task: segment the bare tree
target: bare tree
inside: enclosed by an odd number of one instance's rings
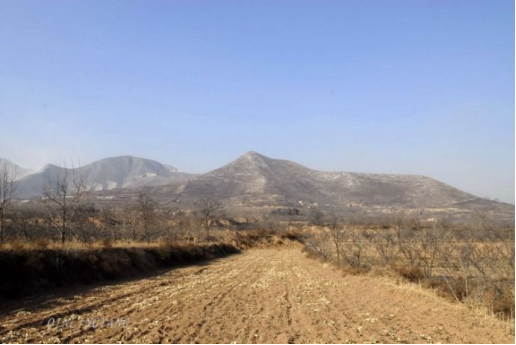
[[[196,212],[192,212],[194,213],[192,214],[186,218],[185,219],[184,223],[185,231],[186,232],[188,241],[198,243],[201,237],[201,236],[203,229],[201,224],[201,219],[198,217]]]
[[[341,244],[344,238],[345,233],[340,223],[341,223],[341,219],[337,215],[333,214],[329,216],[329,222],[330,236],[335,246],[337,256],[337,260],[340,264],[341,256]]]
[[[363,259],[365,258],[365,252],[368,245],[371,244],[371,241],[367,240],[367,235],[365,236],[365,232],[359,230],[355,228],[347,230],[344,226],[343,235],[344,239],[343,242],[344,246],[341,250],[341,254],[343,254],[344,259],[350,266],[355,267],[361,267],[363,263]]]
[[[122,231],[129,244],[132,241],[136,241],[136,229],[138,214],[139,213],[137,209],[134,205],[128,205],[121,209]]]
[[[48,217],[52,225],[59,233],[62,245],[65,243],[68,230],[73,220],[75,213],[86,193],[86,187],[85,178],[78,169],[67,169],[66,166],[63,168],[56,168],[54,178],[47,181],[44,193],[43,201],[46,207]]]
[[[214,224],[215,225],[216,221],[224,216],[225,212],[222,204],[217,200],[211,197],[207,197],[205,198],[201,198],[196,204],[200,215],[202,228],[205,232],[207,240],[210,238],[210,231]]]
[[[399,248],[395,238],[393,234],[387,231],[383,232],[379,232],[376,237],[374,243],[373,241],[376,251],[381,259],[383,264],[385,265],[396,262],[399,252]]]
[[[73,234],[81,239],[85,243],[91,242],[95,240],[98,236],[99,232],[97,227],[89,219],[97,215],[97,211],[93,204],[81,204],[76,208],[74,219]]]
[[[9,206],[13,197],[17,187],[16,174],[16,170],[14,165],[10,162],[4,161],[0,171],[0,245],[2,245],[4,241],[5,217],[5,213]]]
[[[144,232],[144,236],[145,240],[149,243],[152,236],[152,232],[156,222],[156,218],[157,204],[155,200],[150,196],[146,193],[142,192],[138,194],[137,205],[137,209],[140,213],[142,223]]]
[[[119,230],[122,223],[115,210],[109,207],[104,207],[101,212],[101,218],[103,225],[104,230],[110,233],[112,239],[115,243],[119,238]]]

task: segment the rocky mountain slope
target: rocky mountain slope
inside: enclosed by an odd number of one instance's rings
[[[41,171],[24,177],[18,181],[17,196],[20,198],[28,198],[41,195],[47,183],[55,180],[57,174],[67,171],[83,178],[89,191],[95,191],[110,190],[116,188],[134,188],[144,186],[152,186],[170,183],[177,180],[186,179],[194,175],[179,172],[176,168],[171,167],[152,160],[130,156],[119,156],[121,157],[106,158],[78,168],[70,168],[60,167],[50,164],[46,165]]]
[[[3,170],[4,166],[14,169],[15,177],[18,179],[22,178],[35,172],[31,169],[29,169],[23,168],[6,159],[0,158],[0,170]]]
[[[110,200],[123,203],[134,198],[137,193],[146,191],[159,201],[176,203],[180,207],[189,207],[202,197],[213,197],[233,208],[248,208],[261,209],[265,211],[280,207],[336,209],[351,212],[395,213],[401,210],[431,210],[435,213],[466,212],[471,214],[482,212],[495,213],[509,218],[514,217],[514,205],[485,200],[428,177],[417,175],[385,174],[371,174],[348,172],[327,172],[314,170],[290,161],[270,158],[252,151],[241,156],[234,161],[220,168],[204,174],[196,175],[181,173],[174,168],[152,160],[128,156],[103,159],[82,167],[68,170],[84,177],[89,191],[94,192],[91,200]],[[59,172],[63,172],[65,168],[48,164],[42,171],[20,179],[17,194],[18,198],[28,198],[41,195],[48,180],[52,181]]]
[[[178,181],[165,186],[153,187],[150,192],[155,195],[168,195],[181,194],[182,201],[187,202],[205,196],[211,196],[219,199],[232,206],[262,206],[267,207],[286,206],[344,208],[349,209],[371,208],[395,210],[400,209],[424,209],[428,208],[439,209],[500,209],[514,212],[514,206],[485,200],[433,179],[418,175],[372,174],[345,172],[324,172],[311,169],[290,161],[269,158],[254,152],[248,152],[229,164],[210,172],[185,181]]]
[[[222,199],[239,199],[243,198],[267,201],[272,200],[283,200],[295,203],[340,204],[344,203],[402,205],[417,207],[422,206],[443,206],[474,199],[474,196],[432,179],[423,176],[407,175],[369,174],[343,172],[324,172],[310,169],[293,162],[269,158],[254,152],[248,152],[232,162],[220,168],[191,180],[172,184],[152,189],[157,193],[167,191],[195,196],[212,195]]]

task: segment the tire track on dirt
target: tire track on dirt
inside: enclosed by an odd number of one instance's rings
[[[16,331],[20,329],[46,325],[50,318],[56,319],[71,315],[81,315],[89,313],[104,306],[113,304],[124,299],[128,301],[134,296],[145,295],[146,292],[156,289],[155,278],[147,278],[138,281],[138,285],[127,285],[127,289],[120,291],[116,285],[99,288],[86,293],[84,297],[76,295],[65,300],[58,298],[48,303],[38,306],[34,306],[26,308],[21,312],[27,316],[24,323],[10,329],[10,331]],[[195,273],[185,272],[176,276],[175,279],[180,279]],[[74,304],[80,302],[85,303],[76,308],[70,308],[70,304]],[[12,317],[17,315],[20,311],[19,309],[7,314]],[[52,309],[51,304],[62,301],[61,305]],[[35,309],[40,312],[33,315],[36,317],[30,317]],[[112,289],[116,289],[116,293],[112,295]],[[7,331],[0,331],[0,336],[6,332]],[[205,270],[204,268],[197,270],[199,271]]]
[[[259,267],[252,267],[256,266],[256,262],[253,261],[246,264],[245,267],[241,267],[233,268],[229,273],[220,273],[219,280],[222,282],[218,285],[224,284],[225,288],[222,292],[213,297],[207,304],[202,307],[202,311],[204,315],[209,316],[215,314],[213,313],[223,302],[224,304],[226,298],[231,294],[249,278],[247,277],[252,277],[259,269]],[[194,342],[201,334],[205,333],[206,319],[204,319],[196,325],[193,332],[180,339],[180,342]]]
[[[497,343],[514,342],[514,326],[491,317],[480,316],[460,305],[451,304],[428,293],[409,286],[396,286],[393,282],[362,276],[346,276],[326,265],[305,257],[297,247],[248,250],[228,258],[216,260],[202,267],[194,266],[175,269],[154,277],[93,289],[77,295],[52,299],[39,306],[27,307],[27,301],[21,301],[18,309],[0,317],[0,342],[68,342],[73,343],[98,342],[157,343],[161,342],[250,343],[299,343],[324,342],[328,343],[365,342],[412,343],[416,342]],[[48,318],[56,315],[87,318],[102,317],[128,317],[131,322],[123,327],[101,328],[84,327],[67,329],[47,328],[45,324]]]

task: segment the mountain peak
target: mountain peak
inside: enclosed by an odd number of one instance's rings
[[[248,175],[249,174],[255,175],[260,174],[265,170],[269,170],[272,168],[270,166],[273,162],[273,160],[254,151],[249,151],[240,156],[235,160],[220,168],[213,171],[214,174],[217,175],[224,174],[222,175],[232,174],[236,172]]]
[[[253,158],[260,157],[264,157],[264,156],[256,152],[251,150],[251,151],[246,152],[242,157]]]
[[[12,167],[14,170],[14,175],[16,179],[19,179],[31,174],[35,172],[31,169],[22,168],[8,159],[0,158],[0,170],[1,170],[5,167]]]
[[[271,159],[258,153],[254,151],[248,151],[237,159],[236,162],[243,163],[247,165],[260,166],[265,167],[268,165],[268,161]]]
[[[50,163],[48,163],[43,166],[43,167],[40,171],[42,172],[52,169],[60,168],[58,166]]]

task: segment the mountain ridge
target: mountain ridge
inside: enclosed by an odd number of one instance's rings
[[[35,171],[31,169],[27,168],[23,168],[20,166],[7,159],[1,158],[0,159],[0,168],[4,169],[3,168],[5,165],[10,166],[14,169],[15,177],[17,179],[19,179],[31,174],[33,174]]]
[[[456,203],[476,198],[471,194],[462,191],[438,181],[421,175],[387,174],[372,174],[348,172],[329,172],[315,170],[287,160],[269,158],[253,151],[249,151],[231,162],[219,168],[190,180],[179,182],[153,189],[158,194],[160,188],[186,194],[210,194],[225,198],[237,198],[243,195],[263,195],[259,199],[269,195],[269,199],[285,197],[289,202],[308,202],[314,204],[331,204],[347,202],[376,204],[389,203],[395,203],[397,199],[404,199],[404,203],[411,202],[414,207],[423,206],[436,206]],[[447,193],[447,197],[434,197],[426,202],[411,191],[409,187],[419,187],[419,190],[437,189]],[[402,188],[405,183],[407,188]]]
[[[191,205],[202,197],[213,197],[219,199],[231,209],[262,214],[280,208],[317,209],[359,215],[369,214],[374,216],[393,215],[399,212],[411,214],[425,211],[426,217],[446,217],[452,215],[462,217],[471,217],[480,212],[489,214],[498,218],[514,218],[514,205],[486,200],[429,177],[421,175],[397,174],[384,174],[318,171],[288,160],[275,159],[250,151],[219,168],[185,181],[177,181],[167,185],[146,189],[150,194],[166,202],[171,196],[180,196],[179,201],[185,205]]]
[[[404,209],[464,210],[473,211],[494,210],[514,215],[514,205],[486,200],[424,175],[363,173],[335,171],[331,172],[315,170],[289,160],[271,158],[253,151],[248,151],[234,160],[218,168],[206,173],[197,175],[178,172],[176,168],[162,164],[156,161],[130,156],[120,156],[103,159],[75,169],[87,177],[88,190],[99,198],[107,196],[116,196],[115,200],[128,200],[125,196],[143,191],[147,191],[161,201],[171,201],[191,205],[200,198],[208,196],[213,197],[232,207],[257,208],[294,207],[338,209],[358,212],[374,210],[376,212],[393,212]],[[45,183],[58,171],[65,168],[49,164],[41,172],[19,179],[19,197],[28,198],[41,195]]]
[[[71,168],[59,166],[52,164],[46,164],[39,172],[28,175],[18,180],[17,196],[20,198],[28,198],[40,196],[42,195],[46,183],[54,181],[57,173],[66,171],[75,173],[83,177],[87,186],[88,191],[94,191],[109,190],[117,188],[135,188],[143,186],[148,186],[164,184],[177,180],[186,179],[193,175],[179,172],[178,169],[169,165],[165,165],[153,160],[132,156],[122,156],[110,157],[95,161],[89,164],[75,168]]]

